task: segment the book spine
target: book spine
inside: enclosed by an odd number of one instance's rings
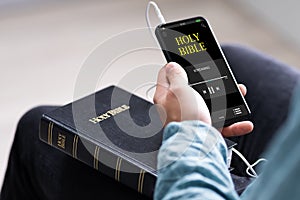
[[[39,136],[42,141],[56,148],[78,160],[88,165],[101,173],[106,175],[148,197],[153,198],[154,189],[156,180],[156,176],[150,173],[149,173],[130,162],[84,138],[78,136],[75,132],[71,131],[56,123],[47,117],[43,116],[40,123],[40,127]]]

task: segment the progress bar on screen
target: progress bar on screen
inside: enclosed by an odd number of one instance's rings
[[[193,86],[201,84],[210,82],[222,79],[228,79],[228,76],[221,76],[223,77],[214,78],[209,80],[198,82],[197,83],[189,84],[189,86]]]

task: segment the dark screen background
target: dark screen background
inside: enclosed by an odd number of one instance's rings
[[[166,58],[168,62],[173,61],[181,65],[187,73],[189,79],[189,83],[204,99],[211,113],[213,121],[218,121],[221,115],[226,114],[226,119],[249,114],[232,76],[220,51],[216,40],[215,40],[213,35],[206,20],[200,17],[194,18],[188,20],[165,24],[156,29],[156,35]],[[199,43],[203,44],[206,49],[195,53],[186,54],[181,56],[178,48],[192,45],[192,46],[196,45],[201,50]],[[186,43],[182,44],[183,43],[178,44],[175,38],[183,37],[184,35]],[[237,107],[241,110],[241,114],[231,111]],[[195,41],[198,39],[193,34],[198,36],[199,41]],[[192,43],[190,39],[194,40]]]

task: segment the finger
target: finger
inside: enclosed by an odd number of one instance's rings
[[[222,132],[221,130],[222,135],[226,137],[235,136],[239,136],[244,135],[250,133],[253,129],[253,123],[249,121],[241,121],[243,122],[238,122],[231,125],[227,127],[223,128]]]
[[[183,68],[178,64],[174,62],[171,62],[167,64],[165,68],[166,68],[166,75],[170,85],[170,87],[174,88],[178,87],[182,87],[184,85],[188,85],[188,80],[187,75]]]
[[[160,104],[155,104],[155,106],[154,104],[155,108],[159,115],[161,121],[164,127],[167,123],[167,114],[165,109],[164,106],[163,106]]]
[[[169,84],[168,80],[166,76],[166,70],[165,66],[161,68],[158,74],[156,87],[154,97],[153,99],[154,103],[157,103],[157,100],[161,98],[166,92],[167,88],[169,88]]]
[[[158,74],[157,81],[157,85],[162,86],[168,88],[169,86],[169,82],[166,75],[166,66],[167,65],[163,66],[160,70]]]
[[[240,90],[243,96],[245,96],[247,92],[247,89],[245,85],[243,84],[238,84]]]

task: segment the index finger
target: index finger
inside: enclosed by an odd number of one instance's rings
[[[250,121],[240,121],[242,122],[237,122],[229,126],[222,129],[221,132],[223,136],[228,137],[235,136],[239,136],[244,135],[250,133],[253,129],[254,127],[252,122]]]
[[[247,92],[247,89],[245,85],[243,84],[238,84],[240,90],[243,96],[245,96]]]

